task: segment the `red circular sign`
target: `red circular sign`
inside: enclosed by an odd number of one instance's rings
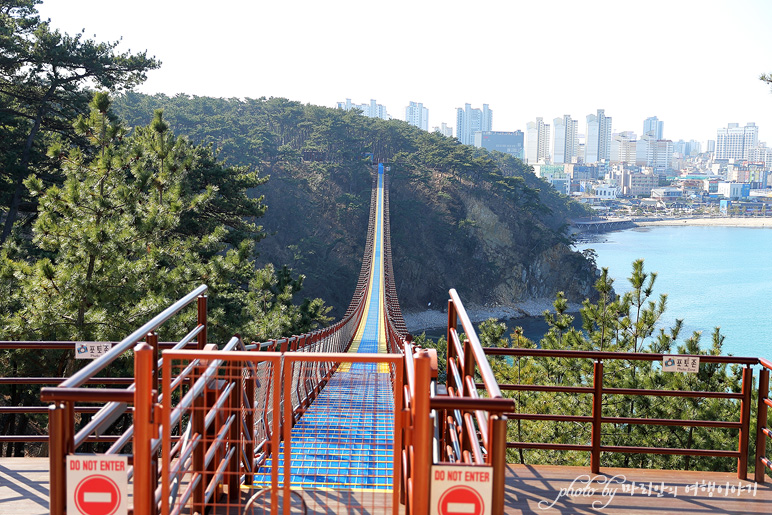
[[[79,512],[84,515],[113,515],[117,510],[121,503],[121,493],[117,484],[111,479],[102,475],[93,475],[85,478],[79,482],[75,489],[75,503]]]
[[[484,502],[482,497],[477,491],[470,487],[462,485],[458,485],[450,488],[441,495],[438,505],[438,511],[440,515],[483,515],[484,511]]]

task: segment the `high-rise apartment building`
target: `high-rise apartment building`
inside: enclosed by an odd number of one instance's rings
[[[422,103],[418,103],[410,101],[408,106],[405,109],[405,121],[411,125],[418,127],[428,132],[428,109],[424,107]]]
[[[643,129],[643,135],[649,135],[654,137],[654,139],[659,140],[663,139],[663,134],[664,122],[659,120],[655,115],[654,117],[650,117],[644,120]]]
[[[674,146],[672,140],[657,140],[651,135],[644,135],[638,141],[636,145],[636,165],[650,167],[656,172],[661,174],[671,169],[674,151]]]
[[[483,104],[482,110],[478,109],[473,109],[470,104],[465,104],[465,109],[457,108],[457,120],[456,129],[457,137],[462,144],[472,145],[474,142],[474,133],[480,131],[492,131],[492,111],[487,104]]]
[[[673,142],[670,140],[657,140],[653,146],[653,155],[651,161],[655,172],[662,173],[671,170],[671,165],[673,158],[674,151]]]
[[[553,120],[554,128],[554,141],[552,162],[556,164],[565,163],[571,163],[577,157],[579,144],[578,133],[578,121],[571,118],[570,115],[565,115],[561,118],[556,118]]]
[[[585,163],[595,163],[601,161],[610,159],[610,152],[612,129],[612,118],[605,116],[605,111],[599,108],[596,115],[591,114],[586,117],[587,123],[585,146]]]
[[[543,118],[537,117],[536,122],[528,122],[526,126],[526,159],[529,164],[535,164],[541,162],[549,162],[550,125],[543,122]]]
[[[453,135],[453,129],[446,124],[448,123],[442,122],[440,126],[436,126],[433,128],[433,132],[438,132],[444,136],[448,137],[452,137]]]
[[[684,157],[690,157],[698,155],[701,153],[701,143],[694,140],[687,141],[679,140],[678,142],[674,142],[674,152],[680,154]]]
[[[636,134],[630,131],[625,131],[621,133],[613,134],[611,143],[610,154],[610,162],[615,163],[619,163],[631,165],[635,165],[636,161],[637,141]]]
[[[765,170],[772,170],[772,148],[768,148],[765,143],[760,143],[757,147],[750,152],[748,159],[751,163],[763,163]]]
[[[387,112],[385,106],[378,104],[375,100],[371,99],[369,104],[353,104],[350,99],[347,98],[345,102],[337,102],[337,108],[345,110],[357,109],[361,111],[364,116],[387,120],[391,118]]]
[[[717,137],[715,151],[715,159],[748,159],[752,150],[758,146],[758,127],[753,123],[747,123],[745,127],[741,127],[736,123],[731,123],[725,128],[721,128],[717,130]]]

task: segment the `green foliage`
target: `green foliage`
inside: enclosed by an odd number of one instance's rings
[[[229,163],[257,168],[272,179],[260,190],[270,208],[261,220],[268,237],[260,245],[260,263],[287,263],[307,276],[304,288],[311,296],[324,297],[341,315],[350,300],[359,272],[372,183],[370,158],[389,165],[392,245],[400,300],[403,309],[412,310],[444,301],[449,285],[458,288],[470,302],[485,303],[549,296],[562,289],[571,298],[581,299],[592,293],[593,268],[583,257],[571,251],[565,229],[567,217],[584,216],[584,207],[559,195],[517,158],[460,144],[458,140],[420,130],[401,121],[366,118],[356,112],[306,105],[281,98],[223,99],[181,95],[145,95],[128,91],[116,99],[117,112],[132,125],[146,125],[153,110],[164,108],[164,121],[197,143],[211,145],[218,157]],[[539,274],[532,266],[541,259],[550,261],[551,274]],[[504,283],[510,291],[493,300],[491,292]],[[507,234],[508,241],[489,243],[491,234]]]
[[[49,158],[61,164],[62,184],[49,185],[33,173],[24,182],[31,196],[38,200],[38,214],[32,229],[32,238],[14,237],[0,249],[0,329],[5,340],[117,341],[201,283],[209,285],[209,341],[223,343],[236,332],[248,340],[263,340],[313,330],[328,322],[328,309],[320,299],[293,303],[303,285],[303,276],[295,277],[286,266],[277,271],[273,265],[255,266],[255,245],[265,234],[255,222],[266,211],[260,195],[246,195],[266,182],[243,167],[226,167],[216,160],[210,148],[192,145],[186,138],[175,136],[158,110],[149,125],[130,132],[110,112],[110,97],[105,93],[95,93],[90,104],[90,113],[75,120],[73,129],[85,144],[79,147],[61,140],[49,148]],[[33,358],[28,351],[4,351],[0,356],[2,375],[60,377],[71,374],[77,365],[70,355],[47,351]],[[161,340],[177,340],[190,329],[195,314],[190,311],[162,327]],[[11,386],[1,393],[12,404],[34,404],[37,393],[33,388]],[[42,424],[36,417],[0,417],[1,431]],[[110,373],[122,374],[127,363],[118,363]]]
[[[423,348],[436,350],[438,363],[438,382],[445,384],[447,377],[447,339],[444,337],[440,337],[435,341],[427,337],[425,333],[413,337],[414,344]]]
[[[549,329],[540,342],[543,349],[555,349],[720,355],[724,337],[716,327],[707,350],[700,345],[701,335],[698,331],[679,343],[682,320],[667,329],[658,324],[666,308],[666,296],[653,297],[656,274],[646,272],[641,259],[633,263],[629,291],[621,296],[614,294],[612,281],[604,268],[595,284],[599,296],[596,302],[585,301],[581,309],[582,330],[573,328],[573,316],[568,314],[565,296],[559,292],[554,303],[554,310],[544,314]],[[604,388],[623,388],[728,392],[740,392],[740,371],[716,363],[702,363],[698,374],[663,373],[658,361],[604,360]],[[709,420],[738,420],[739,408],[736,401],[722,399],[605,395],[603,399],[603,416]],[[737,431],[690,427],[637,425],[620,423],[603,425],[602,445],[716,449],[732,449],[736,447]],[[497,358],[490,361],[500,384],[535,384],[552,386],[589,387],[593,386],[593,368],[590,360],[559,358],[519,358],[507,361]],[[703,470],[732,470],[736,460],[721,458],[691,458],[683,456],[603,453],[601,467],[675,468]],[[590,442],[590,426],[586,423],[539,421],[510,422],[508,440],[573,444]],[[592,395],[561,393],[517,393],[517,411],[523,413],[541,413],[586,416],[591,414]],[[588,466],[589,453],[568,451],[520,450],[510,451],[509,462]],[[492,321],[481,326],[481,339],[492,345],[530,347],[533,343],[525,341],[515,332],[509,341],[503,338],[503,328]]]
[[[760,74],[759,79],[763,82],[767,84],[772,84],[772,73],[764,73]]]
[[[68,139],[76,139],[71,124],[77,115],[88,111],[89,88],[119,91],[130,88],[144,81],[147,71],[158,67],[161,63],[145,54],[117,53],[118,42],[101,43],[84,38],[82,33],[71,36],[51,28],[48,22],[40,20],[35,7],[39,0],[3,0],[0,4],[0,122],[3,143],[0,149],[5,166],[0,167],[0,195],[3,207],[8,207],[0,243],[8,238],[22,203],[24,188],[22,182],[30,172],[42,177],[47,168],[44,151],[50,137],[56,134]]]
[[[260,340],[310,328],[326,321],[326,308],[317,300],[295,308],[291,301],[302,285],[302,278],[294,278],[286,267],[276,274],[271,266],[255,269],[254,245],[264,234],[252,221],[266,210],[260,199],[247,199],[246,190],[263,184],[263,180],[243,169],[228,169],[216,162],[208,149],[191,145],[186,138],[174,136],[158,110],[149,126],[137,129],[130,136],[120,122],[110,119],[108,95],[98,92],[92,100],[90,115],[78,117],[74,128],[91,144],[86,149],[60,144],[51,147],[50,156],[61,161],[64,184],[46,187],[41,179],[31,175],[25,182],[32,196],[39,198],[40,211],[34,226],[33,250],[46,256],[36,260],[25,257],[20,246],[3,249],[3,272],[16,286],[6,299],[15,307],[2,315],[4,332],[10,339],[106,340],[117,339],[200,283],[210,286],[212,335],[221,340],[236,332]]]

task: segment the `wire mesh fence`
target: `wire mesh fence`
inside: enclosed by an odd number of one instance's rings
[[[398,482],[399,467],[393,467],[401,445],[400,418],[393,415],[401,405],[402,385],[401,355],[238,352],[195,353],[180,351],[164,353],[163,383],[164,399],[162,426],[161,482],[156,488],[162,514],[188,513],[208,507],[212,513],[397,513],[399,506],[394,487]]]

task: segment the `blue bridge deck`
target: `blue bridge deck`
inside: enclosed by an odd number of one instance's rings
[[[385,364],[369,363],[343,363],[316,399],[293,428],[290,446],[292,468],[290,482],[293,488],[392,489],[392,477],[394,410],[393,391],[389,367]],[[386,353],[386,340],[384,323],[383,272],[382,242],[383,238],[383,170],[380,166],[378,176],[375,233],[370,279],[364,311],[349,352],[356,353]],[[254,487],[266,487],[271,485],[271,459],[255,473]],[[279,483],[284,481],[282,457],[279,464]],[[284,446],[283,442],[280,451],[283,457]]]

